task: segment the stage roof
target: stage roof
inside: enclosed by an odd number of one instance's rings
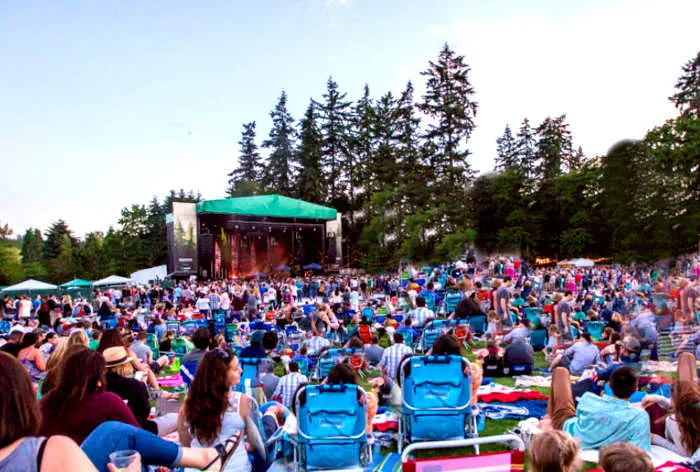
[[[197,204],[197,213],[230,214],[262,216],[286,218],[295,218],[329,220],[334,220],[337,216],[337,211],[331,208],[275,194],[203,201]]]

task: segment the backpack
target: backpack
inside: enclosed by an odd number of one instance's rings
[[[482,367],[483,369],[483,377],[504,377],[505,359],[495,355],[489,355],[484,359]]]

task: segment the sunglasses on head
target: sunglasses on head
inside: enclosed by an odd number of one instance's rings
[[[223,359],[226,360],[230,359],[231,358],[231,354],[226,350],[221,348],[217,348],[216,351],[218,357]]]

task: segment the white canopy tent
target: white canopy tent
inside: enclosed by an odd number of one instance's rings
[[[100,280],[94,282],[93,285],[95,287],[101,286],[105,286],[122,285],[132,283],[132,279],[116,275],[112,275],[107,277]]]
[[[579,258],[571,261],[570,260],[571,265],[573,265],[576,267],[583,268],[587,268],[595,266],[595,264],[592,260],[584,258]]]
[[[13,292],[29,292],[45,290],[51,290],[59,288],[55,285],[33,279],[29,279],[14,285],[7,287],[1,290],[6,293]]]
[[[149,281],[164,280],[167,276],[167,265],[162,265],[140,270],[130,274],[130,278],[134,283],[143,285],[149,283]]]

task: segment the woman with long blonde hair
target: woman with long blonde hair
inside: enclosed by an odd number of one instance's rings
[[[65,337],[58,337],[54,350],[49,357],[46,364],[46,374],[39,388],[40,396],[45,395],[55,387],[57,380],[58,373],[60,365],[69,350],[69,343],[68,345],[69,338]]]

